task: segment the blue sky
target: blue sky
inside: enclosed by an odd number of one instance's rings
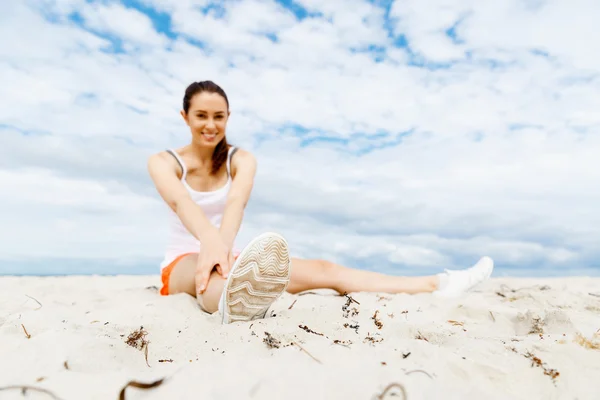
[[[239,247],[261,232],[275,230],[287,237],[295,257],[328,259],[350,266],[401,275],[416,275],[469,266],[485,254],[495,259],[499,276],[599,275],[600,269],[600,167],[596,152],[600,145],[600,57],[588,39],[599,35],[600,6],[591,0],[526,2],[511,0],[494,4],[469,1],[258,0],[212,1],[140,0],[124,1],[46,0],[7,3],[0,6],[0,33],[13,39],[0,43],[0,74],[4,93],[0,100],[0,179],[3,228],[0,239],[0,274],[157,274],[166,236],[166,211],[146,173],[146,157],[165,148],[184,146],[190,137],[179,115],[184,88],[192,81],[211,79],[225,88],[233,110],[227,133],[231,142],[253,152],[259,160],[258,178],[238,241]]]

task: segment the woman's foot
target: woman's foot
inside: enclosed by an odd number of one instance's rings
[[[438,290],[434,291],[433,295],[441,297],[456,297],[465,292],[470,290],[490,277],[493,271],[494,265],[493,261],[490,257],[484,256],[473,266],[464,270],[445,270],[445,272],[439,275],[440,282]]]
[[[243,250],[232,267],[222,293],[219,305],[219,310],[222,314],[222,320],[223,324],[240,321],[248,321],[264,317],[272,303],[285,291],[290,281],[291,263],[287,242],[283,237],[275,233],[265,233],[252,240]]]

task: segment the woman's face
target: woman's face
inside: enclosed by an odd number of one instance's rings
[[[183,109],[181,114],[190,128],[194,142],[202,146],[210,147],[214,147],[225,137],[226,129],[226,125],[229,114],[227,103],[223,97],[216,93],[206,92],[202,92],[193,96],[190,102],[190,106],[187,115]]]

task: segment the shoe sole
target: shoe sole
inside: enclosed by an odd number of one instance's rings
[[[224,288],[224,296],[222,296],[222,324],[242,321],[249,321],[264,317],[272,303],[286,290],[290,280],[291,264],[287,241],[280,235],[270,232],[261,235],[252,240],[243,250],[232,267]]]

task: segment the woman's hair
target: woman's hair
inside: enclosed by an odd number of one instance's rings
[[[223,89],[212,81],[204,81],[200,82],[194,82],[187,87],[183,100],[183,109],[187,115],[190,107],[191,100],[195,95],[203,92],[214,93],[218,94],[224,98],[226,102],[228,111],[229,109],[229,104],[227,96]],[[216,174],[227,160],[228,150],[230,146],[227,141],[225,136],[215,147],[212,157],[212,163],[211,174]]]

